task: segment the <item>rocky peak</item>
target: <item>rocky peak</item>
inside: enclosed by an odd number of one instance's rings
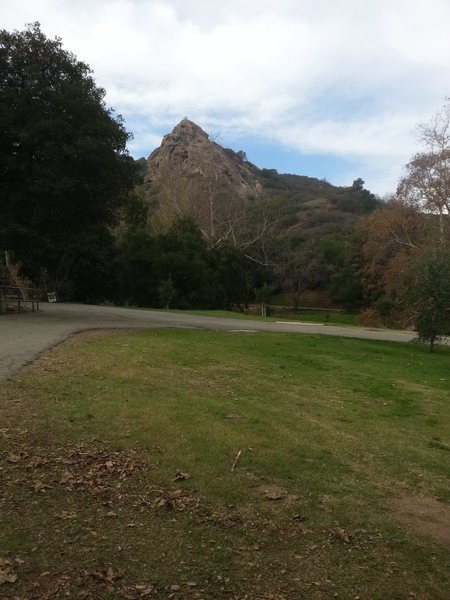
[[[188,141],[192,141],[196,139],[201,140],[208,140],[209,136],[202,128],[192,121],[186,118],[185,118],[176,125],[172,132],[168,134],[164,137],[164,141],[182,140],[183,138]]]
[[[239,196],[253,196],[259,191],[260,187],[256,177],[250,166],[232,151],[225,149],[218,144],[210,140],[208,134],[197,124],[185,118],[171,132],[164,136],[160,147],[155,150],[147,159],[148,173],[147,179],[149,183],[157,184],[162,182],[169,177],[187,177],[204,183],[214,179],[215,184]]]

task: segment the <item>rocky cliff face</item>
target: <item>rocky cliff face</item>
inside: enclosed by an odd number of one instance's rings
[[[255,197],[262,189],[261,183],[239,153],[225,149],[218,144],[210,140],[208,134],[200,127],[188,119],[183,119],[172,131],[164,137],[160,147],[153,152],[147,160],[148,173],[146,178],[148,183],[159,185],[170,178],[181,177],[197,180],[205,189],[212,186],[226,190],[242,198],[249,197]]]

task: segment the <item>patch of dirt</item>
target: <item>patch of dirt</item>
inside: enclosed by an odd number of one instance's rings
[[[395,519],[406,525],[416,532],[430,537],[440,544],[450,548],[450,507],[433,498],[416,496],[402,496],[390,500],[387,505]]]

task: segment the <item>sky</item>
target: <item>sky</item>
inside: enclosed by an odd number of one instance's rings
[[[197,123],[223,146],[246,152],[249,160],[261,168],[275,168],[279,171],[324,178],[335,185],[351,185],[356,178],[363,178],[367,188],[381,196],[394,192],[404,164],[420,149],[415,130],[417,123],[429,121],[450,94],[450,0],[9,0],[0,0],[0,28],[23,30],[27,24],[38,20],[47,37],[61,36],[63,47],[91,66],[96,83],[106,89],[106,104],[124,117],[126,129],[134,134],[128,149],[135,158],[149,155],[184,116]]]

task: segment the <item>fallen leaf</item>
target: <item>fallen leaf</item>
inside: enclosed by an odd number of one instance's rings
[[[75,519],[77,518],[77,514],[73,512],[63,511],[62,512],[60,516],[58,517],[64,520],[71,519]]]
[[[342,540],[346,543],[350,543],[352,535],[341,528],[337,527],[333,529],[330,532],[331,535],[338,538]]]
[[[282,499],[284,496],[285,495],[279,492],[268,492],[270,493],[266,493],[266,498],[269,500],[273,500],[273,501]]]
[[[14,583],[17,579],[17,575],[14,573],[8,568],[4,569],[0,569],[0,584],[9,583]]]
[[[7,457],[7,459],[6,460],[11,463],[17,463],[19,462],[21,458],[20,456],[13,453],[10,453]]]
[[[64,471],[62,475],[59,483],[61,484],[65,484],[69,482],[69,480],[74,479],[74,478],[71,472],[69,471]]]
[[[174,481],[183,480],[185,480],[189,478],[191,476],[187,473],[179,472],[178,471],[175,475]]]

